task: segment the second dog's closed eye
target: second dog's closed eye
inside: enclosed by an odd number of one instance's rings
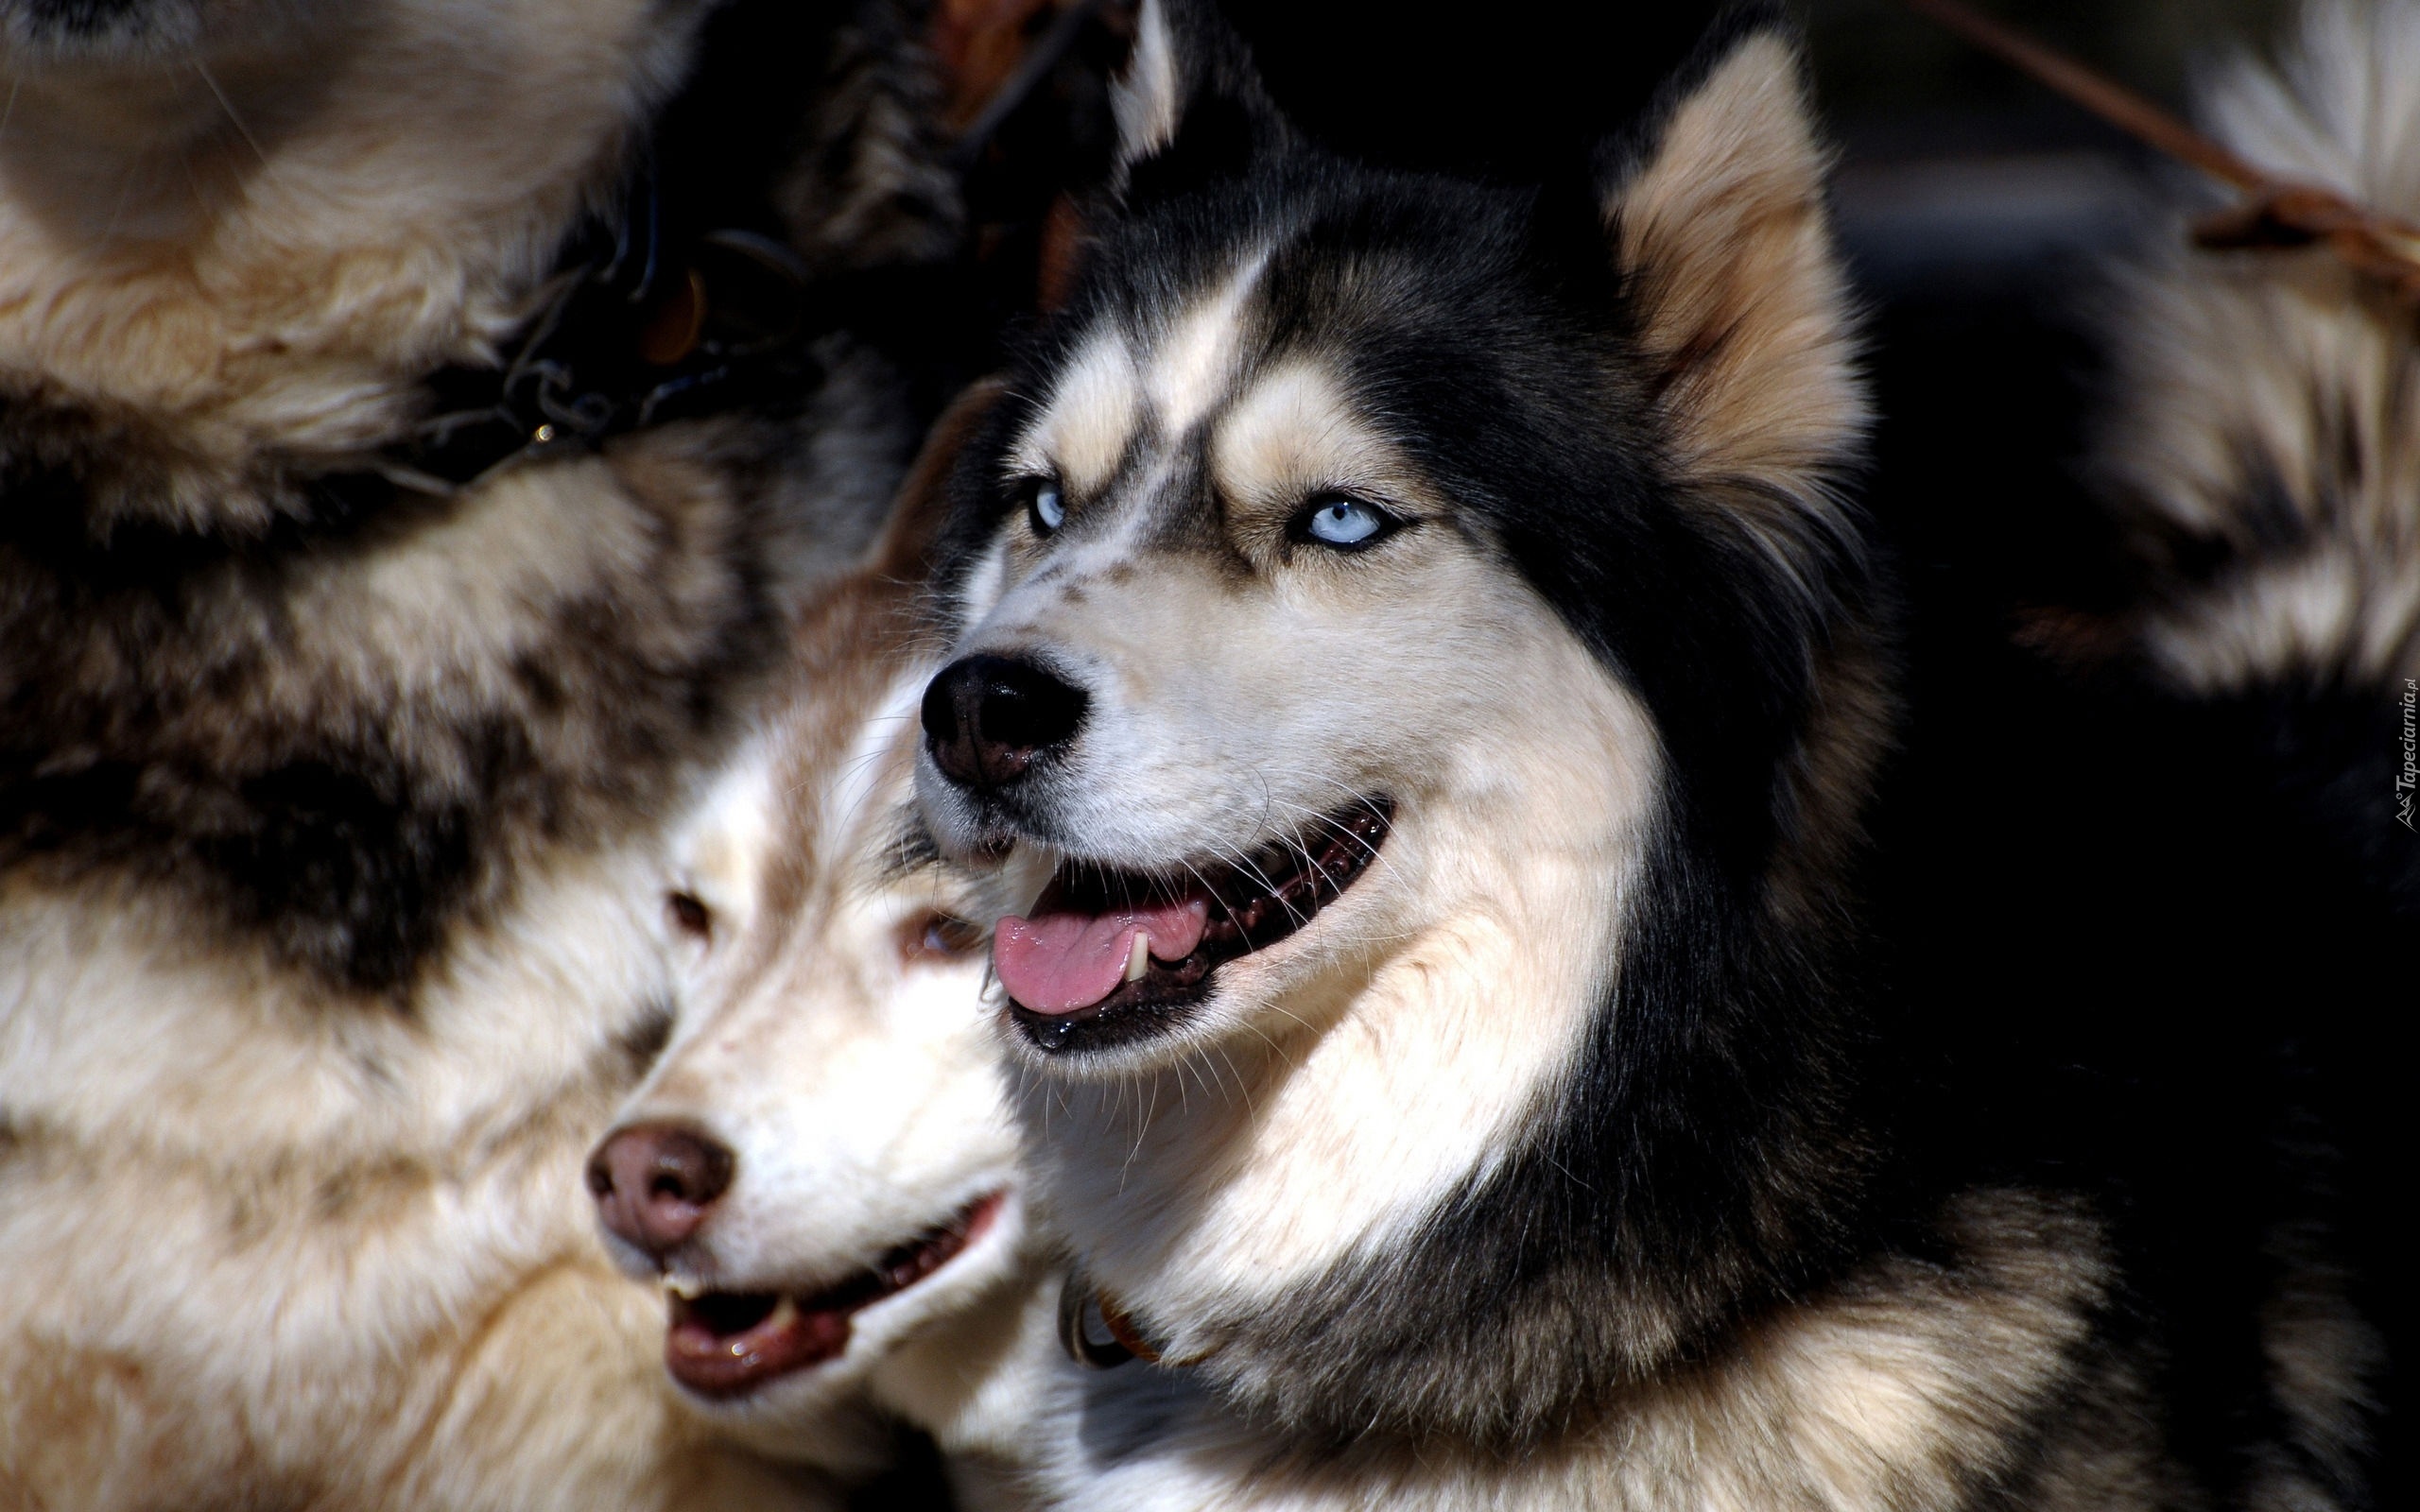
[[[667,914],[677,928],[683,934],[701,940],[711,938],[713,924],[712,915],[706,904],[693,894],[685,891],[675,891],[666,896]]]
[[[980,925],[956,916],[937,911],[911,918],[900,931],[900,954],[904,963],[959,961],[977,953],[987,944],[987,933]]]

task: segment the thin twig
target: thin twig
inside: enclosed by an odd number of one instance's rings
[[[2321,242],[2355,270],[2380,280],[2407,301],[2420,301],[2420,227],[2374,210],[2331,188],[2282,179],[2258,167],[2136,94],[1957,0],[1902,0],[1909,9],[1927,16],[2140,141],[2245,193],[2245,202],[2196,223],[2193,237],[2204,248],[2227,249],[2302,247]]]

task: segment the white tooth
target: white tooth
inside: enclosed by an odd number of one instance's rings
[[[661,1283],[665,1291],[685,1301],[693,1301],[706,1290],[694,1280],[666,1273],[661,1278]]]
[[[786,1293],[780,1296],[774,1308],[761,1327],[772,1329],[786,1329],[798,1321],[800,1313],[794,1297]]]
[[[1150,941],[1147,933],[1138,931],[1132,938],[1129,958],[1125,968],[1124,980],[1129,983],[1140,981],[1147,974],[1150,959]]]

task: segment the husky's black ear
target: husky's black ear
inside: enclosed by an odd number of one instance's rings
[[[1812,120],[1794,35],[1772,6],[1727,12],[1649,114],[1643,130],[1599,153],[1599,190],[1639,334],[1683,473],[1703,481],[1748,484],[1736,497],[1779,507],[1823,500],[1826,483],[1854,458],[1869,415],[1858,372],[1852,301],[1829,233],[1824,191],[1827,159]],[[1806,522],[1766,521],[1793,536]]]
[[[1141,0],[1131,56],[1113,88],[1112,99],[1117,129],[1115,177],[1120,188],[1138,180],[1198,179],[1240,172],[1262,154],[1281,148],[1291,137],[1290,129],[1263,86],[1244,43],[1208,0]]]

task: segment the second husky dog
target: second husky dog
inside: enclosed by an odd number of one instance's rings
[[[735,1435],[778,1457],[848,1463],[873,1412],[898,1417],[935,1435],[963,1504],[1004,1505],[1035,1442],[1039,1380],[1058,1355],[980,1000],[989,919],[1000,910],[936,854],[910,805],[918,695],[936,665],[915,622],[930,520],[911,504],[866,571],[841,584],[804,619],[786,688],[677,836],[667,910],[685,938],[675,1039],[592,1160],[590,1183],[615,1249],[634,1272],[662,1278],[671,1306],[665,1361],[696,1409]]]
[[[1070,1352],[1112,1369],[1073,1387],[1055,1475],[1072,1503],[1108,1507],[2113,1507],[2328,1504],[2364,1389],[2359,1324],[2247,1301],[2220,1322],[2251,1360],[2242,1383],[2181,1384],[2162,1372],[2173,1329],[2157,1272],[2130,1265],[2124,1206],[1904,1063],[1903,1021],[1876,988],[1858,894],[1868,796],[1894,723],[1886,594],[1839,479],[1858,463],[1867,414],[1794,45],[1768,12],[1736,12],[1594,175],[1537,193],[1370,170],[1306,146],[1270,104],[1233,34],[1199,7],[1150,0],[1119,100],[1124,180],[1078,290],[961,465],[948,589],[959,656],[927,690],[920,793],[945,850],[1041,860],[1053,879],[994,947],[1038,1193],[1077,1253],[1064,1317]]]

